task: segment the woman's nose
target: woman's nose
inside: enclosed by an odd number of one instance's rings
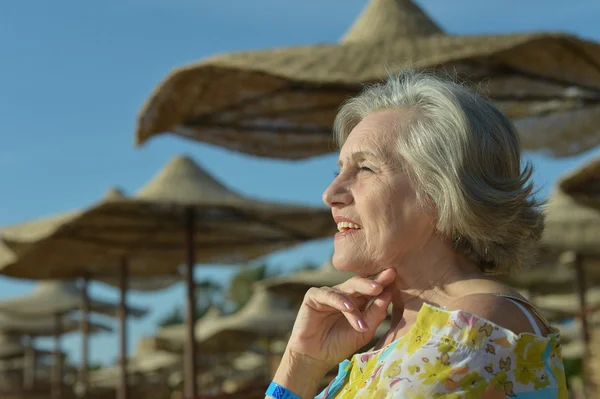
[[[351,193],[346,184],[339,182],[337,177],[327,188],[324,192],[322,198],[325,204],[331,207],[342,207],[351,204],[353,200]]]

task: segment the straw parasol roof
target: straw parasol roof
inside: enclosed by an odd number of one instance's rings
[[[0,313],[0,333],[4,334],[23,335],[38,337],[43,336],[51,336],[55,334],[55,318],[51,316],[39,316],[31,317],[17,316],[13,314],[4,313]],[[61,322],[61,335],[67,334],[73,332],[79,331],[81,327],[81,321],[67,316],[63,316]],[[89,327],[90,333],[107,332],[113,331],[111,327],[101,323],[90,323]]]
[[[600,156],[584,165],[568,175],[561,179],[560,186],[562,190],[583,205],[593,207],[600,210]]]
[[[585,256],[600,256],[600,212],[594,209],[580,204],[570,196],[563,192],[559,185],[550,198],[547,208],[547,213],[544,232],[541,241],[543,251],[557,254],[567,251],[573,251]]]
[[[70,279],[80,277],[86,274],[101,282],[114,286],[118,286],[118,279],[114,277],[119,273],[122,259],[116,258],[104,249],[83,241],[77,242],[76,246],[61,241],[56,245],[46,245],[44,241],[40,247],[40,240],[51,235],[58,229],[68,226],[84,217],[89,209],[79,209],[7,227],[0,230],[0,238],[8,238],[8,240],[0,243],[0,273],[13,277],[33,279]],[[152,275],[148,277],[132,278],[130,282],[131,288],[143,291],[162,288],[176,282],[176,278],[172,277],[160,283],[153,279],[163,276]],[[90,208],[101,207],[109,203],[125,201],[127,197],[118,188],[110,188],[100,201]],[[146,268],[153,269],[158,261],[151,258],[135,257],[128,262],[137,270]],[[7,245],[11,240],[15,240],[11,245]],[[34,246],[36,250],[29,253]],[[80,257],[74,258],[77,253]],[[27,252],[28,256],[24,257]]]
[[[324,238],[334,234],[336,230],[329,209],[288,205],[249,198],[234,192],[214,178],[188,157],[181,156],[175,158],[134,196],[119,200],[102,202],[66,221],[64,217],[55,217],[10,227],[0,231],[0,235],[6,245],[16,253],[18,259],[0,269],[1,274],[40,279],[52,277],[77,275],[84,265],[100,274],[109,275],[107,269],[120,263],[120,257],[143,256],[138,263],[135,257],[129,261],[130,274],[138,276],[162,275],[176,272],[185,257],[186,210],[193,209],[195,213],[195,242],[197,263],[232,263],[249,260],[310,239]],[[44,268],[39,267],[39,259],[44,259]]]
[[[572,265],[573,253],[571,251],[562,253],[556,261],[556,255],[550,265],[547,265],[542,262],[534,267],[518,271],[515,275],[498,276],[499,279],[515,288],[527,290],[530,295],[539,295],[563,293],[572,293],[575,289],[576,273],[575,269]],[[589,286],[600,286],[600,258],[587,258],[581,259],[586,273],[586,281]]]
[[[20,337],[14,335],[6,334],[0,334],[0,360],[13,359],[11,358],[23,357],[30,348],[22,343]],[[44,351],[36,350],[36,352],[44,355],[49,353]]]
[[[31,367],[31,362],[28,360],[26,355],[22,357],[17,357],[6,359],[0,360],[0,376],[3,372],[12,371],[17,371],[24,372]],[[36,366],[36,379],[39,383],[39,381],[49,380],[50,374],[51,376],[52,365],[45,362],[39,362]],[[36,351],[36,355],[39,354],[46,355],[45,351]]]
[[[83,296],[81,290],[71,281],[42,281],[37,286],[30,294],[11,299],[0,301],[0,311],[20,315],[48,315],[65,313],[81,309],[83,305]],[[111,316],[115,316],[118,310],[118,306],[112,303],[91,298],[89,302],[90,311]],[[134,307],[128,307],[128,313],[135,317],[143,317],[148,310]]]
[[[231,365],[234,370],[241,371],[245,371],[263,367],[265,366],[266,362],[265,355],[250,351],[248,351],[240,354],[233,359]]]
[[[335,149],[330,139],[331,126],[339,105],[349,97],[357,94],[364,83],[377,81],[408,66],[415,68],[456,70],[475,83],[485,80],[489,94],[498,106],[515,120],[522,136],[522,146],[529,150],[544,150],[555,156],[575,155],[600,143],[598,124],[600,117],[600,45],[570,35],[557,33],[538,33],[474,36],[457,36],[448,34],[411,0],[370,0],[362,13],[338,43],[249,51],[218,55],[173,70],[155,89],[140,111],[136,133],[136,144],[141,145],[155,135],[167,133],[259,156],[296,159],[328,153]]]
[[[279,276],[270,278],[260,281],[263,286],[270,291],[279,295],[287,297],[296,303],[301,302],[308,289],[312,287],[332,286],[340,284],[354,276],[352,272],[346,272],[338,271],[333,265],[331,261],[327,261],[317,270],[304,270],[296,273],[290,276]]]
[[[0,265],[4,265],[12,263],[16,261],[17,257],[15,253],[8,247],[2,242],[0,240]],[[1,231],[0,229],[0,233],[1,235]]]
[[[578,297],[576,293],[569,294],[561,294],[538,296],[533,298],[533,303],[543,310],[546,309],[552,311],[557,311],[572,315],[576,314],[581,310]],[[589,307],[596,307],[600,306],[600,287],[587,289],[586,296],[586,302]]]
[[[186,324],[184,323],[160,328],[157,332],[154,343],[158,349],[174,352],[180,352],[183,350],[186,330]],[[210,307],[202,318],[196,321],[196,331],[200,330],[222,317],[221,312],[217,307]],[[202,348],[201,352],[203,353],[210,352],[219,351],[219,348]]]
[[[150,352],[137,355],[128,360],[127,371],[133,385],[140,381],[147,380],[153,373],[168,373],[180,369],[182,364],[182,356],[171,353],[162,351]],[[113,388],[119,384],[120,371],[120,367],[106,367],[90,373],[90,385],[95,388]]]
[[[142,292],[148,292],[157,291],[168,288],[178,283],[182,283],[182,278],[177,275],[161,275],[163,276],[137,277],[133,277],[128,280],[127,285],[128,290]],[[116,288],[119,284],[118,278],[110,277],[101,277],[94,281],[96,281],[110,285]]]
[[[291,308],[282,298],[270,293],[258,284],[252,296],[246,305],[239,311],[233,314],[216,319],[211,323],[196,331],[196,338],[201,347],[218,347],[221,352],[229,352],[238,351],[241,347],[246,349],[260,337],[269,339],[285,336],[291,332],[298,312]]]
[[[223,317],[216,308],[211,308],[204,317],[196,322],[196,338],[198,350],[204,354],[222,354],[228,352],[240,353],[245,351],[261,337],[269,337],[273,338],[283,336],[291,331],[297,312],[288,306],[286,301],[268,292],[258,283],[254,292],[248,303],[240,311]],[[182,351],[185,334],[185,325],[178,325],[162,328],[157,333],[157,347],[176,352]]]
[[[0,334],[0,359],[4,359],[23,356],[28,349],[21,341],[19,337],[12,335]]]
[[[167,370],[179,368],[181,367],[182,360],[181,356],[173,353],[162,351],[143,352],[128,359],[128,373],[133,374],[139,373],[142,374],[157,372],[163,370]],[[90,374],[91,381],[101,381],[107,379],[114,379],[115,384],[121,369],[117,367],[108,367],[96,371]]]

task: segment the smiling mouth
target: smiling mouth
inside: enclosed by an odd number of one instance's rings
[[[354,223],[348,222],[341,222],[337,223],[338,232],[345,232],[353,230],[358,230],[362,228],[358,225]]]

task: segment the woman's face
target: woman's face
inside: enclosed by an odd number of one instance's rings
[[[419,203],[415,192],[409,183],[408,167],[398,154],[396,142],[399,134],[405,134],[409,117],[407,110],[385,110],[370,114],[353,129],[341,150],[339,160],[340,173],[325,191],[323,197],[324,202],[332,208],[332,213],[339,230],[335,237],[333,262],[337,269],[356,273],[363,276],[370,276],[386,268],[399,266],[407,254],[421,250],[435,230],[434,216]]]

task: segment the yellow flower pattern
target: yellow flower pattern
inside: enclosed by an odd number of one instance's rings
[[[494,399],[518,398],[525,395],[528,399],[567,399],[566,383],[560,348],[560,338],[556,330],[546,337],[529,334],[517,335],[489,321],[462,311],[449,311],[426,304],[420,310],[415,324],[406,335],[380,350],[354,355],[348,363],[341,365],[339,374],[316,399],[352,399],[361,398],[390,399],[395,398]]]

